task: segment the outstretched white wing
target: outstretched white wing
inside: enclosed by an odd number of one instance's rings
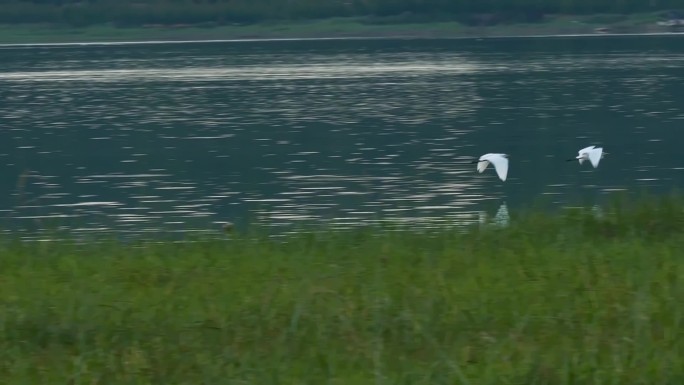
[[[600,148],[595,148],[589,151],[588,154],[589,159],[593,167],[595,168],[597,167],[602,156],[603,148],[598,147]]]
[[[508,159],[502,156],[498,156],[493,159],[490,159],[490,161],[494,166],[499,177],[502,181],[505,181],[507,177],[508,167],[508,163],[509,163]]]
[[[588,153],[596,147],[592,145],[584,148],[578,151],[578,155],[580,156],[585,153]]]
[[[480,160],[477,164],[477,169],[479,173],[481,173],[486,169],[489,164],[489,161],[485,160]]]
[[[484,162],[492,163],[499,177],[503,181],[505,181],[507,177],[508,167],[508,161],[507,157],[503,154],[486,154],[481,157],[478,166],[478,171],[480,168],[480,164],[484,163],[482,170],[486,168],[487,164],[489,164]]]

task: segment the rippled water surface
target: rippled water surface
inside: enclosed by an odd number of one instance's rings
[[[423,227],[445,224],[466,224],[511,207],[531,204],[543,196],[560,206],[579,201],[595,203],[613,191],[646,189],[660,192],[680,187],[684,165],[679,146],[684,138],[684,39],[677,37],[594,37],[552,39],[290,41],[122,45],[0,47],[0,228],[30,238],[43,229],[65,229],[81,234],[151,237],[170,234],[217,233],[221,222],[252,223],[288,230],[301,223],[350,227],[387,220]],[[509,179],[503,184],[491,168],[479,175],[471,161],[485,152],[508,152],[511,160]],[[608,153],[598,168],[565,161],[590,144],[603,145]]]

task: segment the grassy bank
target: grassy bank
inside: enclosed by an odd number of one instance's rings
[[[509,227],[476,228],[465,234],[445,230],[428,233],[369,230],[346,233],[310,233],[277,240],[237,234],[230,241],[184,244],[92,245],[0,243],[0,377],[12,384],[454,384],[678,384],[684,376],[684,341],[680,336],[684,320],[684,265],[681,258],[684,247],[684,203],[676,198],[634,206],[614,205],[598,217],[590,211],[578,210],[559,215],[533,214],[515,217]]]
[[[375,37],[468,37],[585,34],[596,34],[598,28],[607,28],[606,32],[621,33],[638,33],[673,32],[673,28],[656,25],[660,16],[656,12],[647,14],[575,16],[567,15],[547,16],[542,22],[532,23],[504,24],[478,27],[469,26],[456,22],[440,22],[410,23],[397,19],[340,18],[286,23],[267,23],[240,25],[206,26],[160,26],[119,28],[109,25],[103,25],[79,28],[62,26],[34,24],[18,24],[0,25],[0,44],[25,43],[110,42],[114,41],[185,40],[244,39],[265,38]]]

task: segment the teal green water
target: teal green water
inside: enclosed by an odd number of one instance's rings
[[[613,191],[668,191],[680,187],[684,172],[680,146],[684,137],[684,38],[680,36],[604,37],[437,40],[348,40],[32,46],[0,46],[0,227],[30,239],[43,229],[61,229],[84,235],[158,236],[172,234],[216,233],[220,222],[253,222],[285,232],[300,224],[321,224],[345,228],[388,220],[408,223],[418,228],[447,224],[468,224],[501,208],[523,207],[545,198],[551,205],[598,204]],[[511,161],[508,180],[503,184],[491,168],[479,175],[470,161],[487,152],[507,152]],[[574,157],[582,146],[602,145],[608,153],[597,169],[564,160]]]

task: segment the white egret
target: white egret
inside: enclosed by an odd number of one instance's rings
[[[602,147],[589,146],[578,151],[578,156],[572,159],[568,159],[568,161],[573,161],[577,159],[581,165],[585,160],[589,160],[594,168],[597,168],[599,163],[600,159],[602,159],[605,154]]]
[[[492,163],[499,177],[503,181],[505,181],[507,177],[509,159],[507,154],[495,153],[489,153],[481,156],[479,160],[472,162],[477,164],[477,170],[481,174],[487,167],[490,163]]]

